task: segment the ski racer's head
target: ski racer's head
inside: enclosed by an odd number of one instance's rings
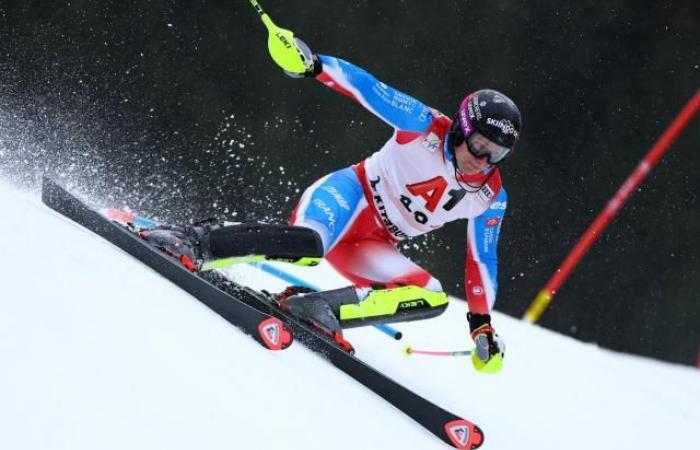
[[[519,137],[521,125],[521,116],[518,108],[512,100],[498,91],[488,89],[484,89],[472,93],[465,97],[460,106],[449,133],[448,140],[448,147],[456,168],[466,174],[475,174],[501,162],[512,153],[514,147]]]

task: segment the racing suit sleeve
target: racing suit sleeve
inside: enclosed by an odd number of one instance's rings
[[[489,314],[494,305],[498,286],[497,277],[498,271],[497,246],[499,234],[507,203],[507,195],[505,189],[501,188],[498,194],[487,209],[479,216],[469,220],[467,236],[467,252],[465,272],[465,288],[469,311],[476,314]]]
[[[349,97],[359,103],[376,116],[398,131],[404,131],[421,133],[428,129],[432,122],[433,116],[431,109],[416,99],[393,88],[381,82],[364,70],[342,59],[324,55],[317,55],[322,64],[322,72],[315,78],[332,89]]]

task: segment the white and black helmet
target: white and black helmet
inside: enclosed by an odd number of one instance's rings
[[[453,153],[455,148],[466,140],[469,151],[475,156],[488,158],[489,164],[497,164],[505,159],[512,151],[519,137],[521,128],[521,117],[519,109],[509,97],[497,91],[489,89],[484,89],[472,93],[465,97],[460,106],[450,132],[449,141],[450,148]]]

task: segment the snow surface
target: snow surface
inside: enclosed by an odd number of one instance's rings
[[[402,413],[298,343],[283,352],[269,352],[187,294],[108,243],[43,206],[35,194],[24,194],[0,181],[0,250],[4,261],[0,279],[0,449],[171,449],[438,449],[449,448]],[[467,358],[405,357],[401,350],[409,343],[417,348],[451,350],[467,348],[464,302],[453,300],[445,315],[432,320],[396,326],[404,333],[404,341],[394,341],[372,328],[349,330],[346,335],[357,349],[359,357],[436,403],[479,424],[486,432],[485,449],[551,450],[570,449],[698,449],[700,422],[700,370],[612,352],[495,313],[495,326],[508,344],[504,370],[495,377],[474,372]],[[248,265],[232,270],[229,275],[254,286],[282,290],[284,283]],[[343,285],[343,280],[325,267],[313,269],[295,269],[295,273],[325,288]]]

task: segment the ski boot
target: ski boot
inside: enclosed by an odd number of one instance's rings
[[[395,287],[375,286],[360,299],[356,295],[354,301],[347,301],[330,303],[343,328],[428,319],[442,314],[448,306],[448,298],[444,292],[430,290],[413,285],[404,285]]]
[[[208,241],[207,236],[213,226],[208,222],[201,222],[191,226],[165,225],[159,226],[155,228],[142,231],[139,233],[140,237],[155,247],[178,260],[187,269],[192,272],[196,272],[199,268],[200,262],[208,257]]]
[[[358,296],[358,290],[353,286],[321,292],[314,292],[305,288],[291,287],[279,295],[277,300],[281,308],[293,315],[326,331],[330,335],[340,332],[342,328],[347,328],[396,322],[427,319],[438,316],[447,308],[448,302],[447,295],[443,292],[432,291],[417,286],[410,285],[391,288],[378,287]]]
[[[139,232],[143,239],[177,259],[191,271],[196,271],[204,261],[219,261],[221,267],[232,263],[230,259],[246,256],[256,256],[303,265],[316,265],[323,255],[323,249],[320,237],[314,230],[301,227],[275,224],[255,223],[221,223],[212,218],[190,225],[166,225]],[[209,270],[218,267],[210,266]]]
[[[330,291],[316,292],[308,288],[297,286],[291,286],[276,296],[275,300],[280,309],[308,324],[331,340],[341,349],[351,354],[355,353],[354,347],[343,336],[340,324],[331,306],[331,302],[328,297],[334,297],[330,300],[337,300],[335,297],[346,297],[357,298],[353,287]]]

